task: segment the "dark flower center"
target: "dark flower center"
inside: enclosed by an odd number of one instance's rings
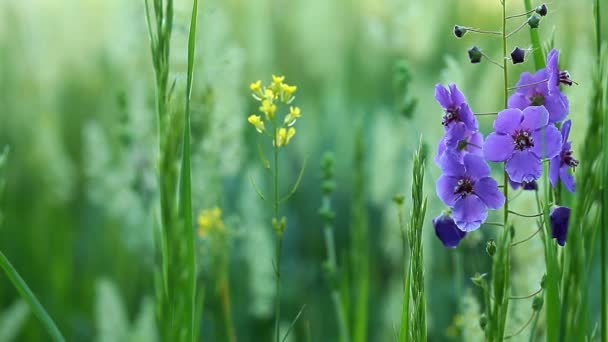
[[[449,108],[444,115],[442,121],[442,125],[446,127],[451,123],[453,122],[457,122],[461,121],[459,115],[459,109],[457,108]]]
[[[562,163],[569,166],[570,167],[575,168],[579,165],[579,161],[574,158],[573,155],[573,151],[569,150],[570,151],[562,151],[561,155]]]
[[[461,178],[460,178],[455,188],[454,189],[454,194],[458,194],[462,197],[465,197],[470,194],[473,193],[474,189],[474,181],[469,177],[465,176]]]
[[[559,73],[558,86],[560,83],[570,86],[574,83],[570,78],[570,75],[568,71],[562,71]]]
[[[534,146],[534,141],[531,133],[527,130],[517,130],[513,136],[515,147],[515,149],[522,151],[532,147]]]
[[[534,106],[541,106],[545,104],[545,99],[544,95],[539,93],[535,93],[534,95],[530,97],[531,105]]]

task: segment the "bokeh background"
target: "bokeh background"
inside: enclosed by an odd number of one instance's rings
[[[444,0],[203,0],[200,9],[193,103],[193,191],[195,211],[221,207],[226,229],[220,239],[199,236],[200,287],[206,294],[202,333],[206,341],[226,341],[224,296],[229,295],[232,321],[239,341],[266,341],[272,330],[274,283],[273,259],[275,246],[269,211],[248,182],[251,175],[264,187],[267,183],[256,149],[260,137],[245,119],[258,107],[249,94],[248,83],[258,79],[269,81],[271,73],[286,75],[288,83],[298,85],[297,103],[303,112],[295,139],[283,155],[281,178],[286,190],[308,157],[308,165],[299,191],[284,208],[290,222],[285,237],[282,309],[286,327],[303,304],[307,306],[291,340],[334,341],[338,333],[322,263],[325,259],[322,222],[318,215],[321,199],[319,162],[324,151],[335,152],[337,189],[333,197],[339,263],[348,252],[353,213],[353,152],[357,125],[363,126],[365,190],[370,250],[369,341],[391,341],[400,320],[402,289],[402,248],[393,194],[405,193],[408,213],[411,156],[421,140],[431,158],[442,132],[440,107],[434,101],[434,84],[454,82],[465,92],[475,112],[498,111],[502,102],[502,72],[490,63],[469,65],[466,50],[476,44],[497,60],[501,43],[496,38],[470,34],[457,41],[451,33],[454,23],[493,30],[501,27],[499,0],[448,1]],[[1,0],[0,5],[0,147],[11,147],[3,174],[6,184],[1,200],[0,248],[17,268],[70,341],[157,341],[155,325],[154,278],[156,254],[153,230],[157,229],[156,132],[153,73],[142,0]],[[490,259],[485,252],[485,242],[496,233],[488,227],[469,235],[458,250],[446,250],[436,238],[429,220],[443,210],[433,188],[440,170],[428,159],[425,190],[430,201],[424,233],[429,338],[433,341],[477,341],[483,338],[478,326],[479,292],[468,279],[476,272],[489,272]],[[580,85],[569,88],[574,146],[586,130],[593,57],[592,1],[549,1],[549,13],[539,28],[542,40],[562,50],[561,61]],[[48,337],[3,273],[0,277],[0,341],[46,341]],[[545,270],[541,239],[535,239],[513,250],[513,295],[534,293]],[[176,93],[183,93],[186,67],[186,44],[191,3],[176,0],[171,79],[176,81]],[[507,332],[516,330],[529,318],[531,302],[513,303]],[[515,220],[517,241],[535,230],[531,222]],[[512,40],[510,46],[530,47],[527,28]],[[520,72],[534,69],[532,61],[510,68],[513,84]],[[523,0],[508,1],[509,13],[523,12]],[[527,209],[534,199],[524,193],[514,206]],[[490,132],[492,118],[480,117],[483,132]],[[403,106],[416,100],[414,111],[403,110]],[[592,304],[599,294],[591,290]]]

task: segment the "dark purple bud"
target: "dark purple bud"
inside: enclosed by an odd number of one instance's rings
[[[481,59],[482,59],[483,55],[481,51],[477,46],[473,46],[472,48],[468,50],[468,54],[470,59],[470,62],[474,64],[479,63],[480,63]]]
[[[534,190],[534,191],[538,190],[538,185],[536,181],[532,181],[530,182],[523,182],[522,185],[524,190]]]
[[[533,28],[538,28],[538,27],[540,23],[540,19],[538,16],[534,15],[533,15],[531,16],[530,16],[527,22],[530,27]]]
[[[552,230],[552,237],[555,238],[560,246],[564,246],[567,238],[571,209],[567,207],[561,207],[561,206],[553,209],[550,214],[550,219]]]
[[[462,26],[457,25],[455,26],[454,27],[454,34],[457,38],[461,38],[466,34],[467,30],[467,28]]]
[[[541,16],[546,16],[548,12],[548,8],[547,8],[546,4],[539,5],[541,6],[536,7],[535,12]]]
[[[524,62],[525,58],[526,51],[518,47],[517,47],[511,52],[511,56],[513,64],[517,64],[522,63]]]
[[[465,237],[467,233],[459,229],[452,218],[445,214],[443,214],[433,219],[433,223],[437,237],[439,238],[446,248],[456,248],[459,244],[461,240]]]

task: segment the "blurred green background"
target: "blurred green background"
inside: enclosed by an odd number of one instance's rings
[[[193,104],[193,182],[194,210],[221,207],[227,231],[221,240],[199,238],[200,288],[207,292],[201,333],[207,341],[225,341],[223,295],[229,293],[236,334],[239,341],[265,341],[272,330],[274,283],[273,259],[275,246],[269,211],[248,182],[249,175],[265,186],[257,145],[259,136],[245,119],[258,108],[249,91],[248,83],[260,79],[268,83],[271,73],[287,75],[286,82],[299,86],[296,102],[303,110],[296,137],[284,154],[281,175],[284,186],[294,181],[306,157],[309,163],[300,189],[284,209],[290,223],[284,240],[283,317],[286,327],[302,305],[308,305],[292,339],[302,341],[309,332],[312,341],[334,341],[338,332],[321,263],[326,259],[321,221],[317,213],[321,203],[319,162],[324,151],[335,152],[337,189],[333,197],[338,253],[345,256],[350,239],[355,128],[358,123],[364,127],[366,205],[368,210],[371,278],[369,341],[390,341],[400,320],[402,255],[396,209],[391,200],[396,193],[405,193],[409,213],[410,159],[421,138],[431,158],[442,132],[440,107],[434,102],[434,84],[454,82],[465,92],[475,112],[497,111],[502,101],[502,72],[491,64],[469,65],[466,50],[476,44],[497,60],[501,43],[496,38],[470,34],[457,41],[451,33],[454,23],[492,30],[500,28],[499,0],[448,1],[444,0],[208,0],[200,6]],[[1,201],[0,249],[8,256],[70,341],[155,341],[154,271],[157,260],[153,232],[157,229],[156,132],[153,74],[142,0],[4,0],[0,2],[0,147],[10,146],[10,154],[3,175],[6,185]],[[433,188],[440,171],[429,158],[425,188],[430,201],[424,236],[430,341],[483,340],[478,324],[479,292],[468,280],[475,272],[489,272],[490,260],[484,252],[485,241],[496,233],[488,227],[469,235],[458,250],[446,250],[436,238],[429,220],[443,210]],[[542,40],[562,50],[561,63],[581,85],[569,88],[575,154],[586,127],[594,49],[591,2],[558,0],[548,3],[549,13],[539,28]],[[0,341],[46,341],[48,337],[3,273],[0,277]],[[513,250],[513,294],[524,295],[535,291],[544,272],[542,244],[537,238]],[[191,3],[176,0],[171,80],[175,80],[177,100],[183,98],[186,66],[186,44]],[[530,316],[530,303],[513,303],[507,331],[517,330]],[[533,231],[532,222],[514,219],[519,239]],[[512,39],[510,46],[530,47],[527,28]],[[510,68],[513,84],[520,72],[534,69],[532,61]],[[402,115],[403,99],[418,101],[414,112]],[[218,283],[224,265],[228,265],[229,292]],[[507,1],[510,14],[523,12],[523,1]],[[523,194],[514,206],[527,208],[534,198]],[[492,118],[480,117],[483,132],[490,132]],[[411,80],[408,87],[403,87],[404,64]]]

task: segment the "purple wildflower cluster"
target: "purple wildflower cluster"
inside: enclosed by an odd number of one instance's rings
[[[487,162],[504,162],[509,182],[514,189],[538,190],[537,181],[543,174],[543,162],[550,162],[549,178],[553,187],[557,187],[560,179],[568,191],[575,192],[575,181],[572,172],[579,162],[573,157],[572,144],[568,139],[571,126],[571,120],[563,121],[569,113],[569,102],[559,86],[573,84],[567,71],[559,70],[559,52],[554,48],[548,55],[547,66],[533,74],[522,72],[514,94],[508,99],[508,108],[498,113],[493,125],[494,131],[484,139],[479,129],[479,124],[463,93],[453,83],[447,88],[440,84],[436,86],[435,97],[444,110],[442,122],[446,132],[439,142],[435,161],[444,173],[437,181],[436,188],[438,197],[450,208],[451,216],[445,213],[433,220],[437,236],[446,247],[455,248],[466,234],[479,228],[487,219],[489,210],[501,209],[506,201],[495,179],[491,177],[490,167]],[[566,240],[570,210],[562,206],[551,211],[553,236],[562,247]]]

